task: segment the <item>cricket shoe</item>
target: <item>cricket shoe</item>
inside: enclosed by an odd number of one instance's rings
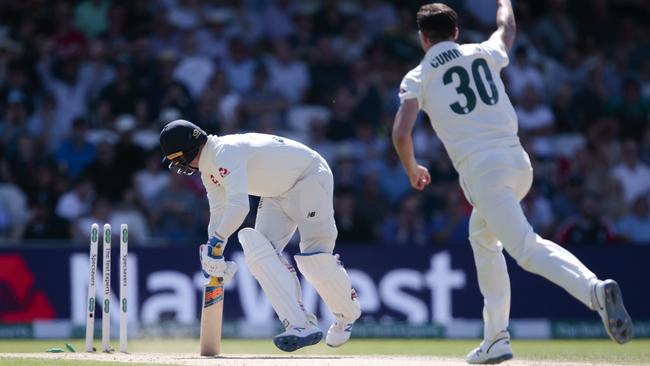
[[[323,336],[322,330],[312,323],[308,323],[308,327],[300,327],[289,325],[284,332],[274,337],[273,341],[277,348],[286,352],[292,352],[304,347],[314,345],[320,342]]]
[[[592,294],[592,301],[601,318],[607,333],[611,339],[620,344],[628,342],[633,337],[633,326],[632,321],[624,306],[621,291],[619,285],[613,280],[609,279],[604,281],[598,281],[594,286]]]
[[[471,364],[497,364],[513,358],[513,352],[510,343],[510,337],[508,331],[501,331],[496,337],[491,340],[485,340],[481,342],[479,346],[470,352],[466,357],[466,361]]]
[[[338,347],[342,345],[348,341],[351,336],[351,332],[354,321],[350,321],[342,317],[337,317],[333,324],[329,327],[326,338],[326,344],[330,347]]]

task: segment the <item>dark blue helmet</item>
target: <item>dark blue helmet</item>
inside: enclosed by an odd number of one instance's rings
[[[165,125],[160,134],[160,143],[164,156],[163,162],[171,170],[179,174],[192,175],[197,169],[188,165],[197,155],[201,147],[207,140],[207,136],[206,132],[196,125],[188,121],[182,120],[176,120]]]

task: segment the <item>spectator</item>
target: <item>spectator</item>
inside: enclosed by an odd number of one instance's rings
[[[316,34],[330,36],[338,34],[344,25],[344,17],[340,10],[340,1],[326,1],[318,13],[318,17],[316,17],[316,21],[315,28]]]
[[[241,96],[232,90],[229,85],[225,74],[222,70],[218,70],[212,77],[204,91],[199,101],[198,115],[198,120],[202,127],[209,133],[224,134],[233,133],[239,126],[242,107],[242,100]]]
[[[333,169],[335,184],[336,188],[344,187],[347,188],[351,188],[355,186],[361,175],[359,169],[359,161],[352,147],[348,142],[343,144],[339,144],[336,150]]]
[[[327,121],[317,117],[313,117],[309,122],[309,126],[307,145],[316,151],[328,162],[334,162],[335,156],[335,146],[331,141],[327,139]]]
[[[73,232],[73,239],[79,242],[84,241],[88,238],[88,231],[93,223],[111,223],[112,207],[111,201],[100,197],[93,203],[92,210],[87,215],[83,215],[73,222],[72,228]],[[118,226],[111,226],[116,229],[120,227]],[[120,231],[114,230],[118,232]]]
[[[347,65],[343,63],[333,49],[331,39],[324,37],[318,40],[317,45],[311,57],[310,68],[310,99],[314,102],[323,104],[331,102],[329,91],[336,90],[342,85],[349,80],[349,69]]]
[[[209,80],[215,72],[215,67],[212,61],[208,57],[198,54],[196,41],[193,33],[188,31],[183,34],[182,41],[182,54],[183,56],[174,69],[174,78],[187,86],[190,92],[191,96],[195,99],[199,97],[203,91]]]
[[[273,127],[278,128],[283,123],[282,112],[285,108],[287,104],[286,100],[278,90],[271,84],[267,70],[263,65],[259,65],[255,71],[253,84],[249,91],[243,94],[242,99],[246,101],[242,106],[245,120],[242,127],[253,131],[259,129],[264,123],[270,123]]]
[[[379,35],[387,31],[394,29],[398,24],[398,14],[394,5],[387,1],[377,0],[364,0],[362,2],[364,26],[365,31],[370,35]]]
[[[362,174],[364,174],[370,170],[376,170],[381,168],[381,161],[385,155],[384,153],[388,148],[385,140],[376,138],[374,126],[365,122],[357,124],[356,129],[355,136],[351,141],[352,146],[355,151],[355,153],[361,160],[365,162],[361,168],[362,170]]]
[[[165,190],[169,184],[170,178],[170,173],[165,169],[164,171],[161,162],[162,158],[158,152],[154,150],[147,158],[145,168],[135,173],[134,183],[135,191],[141,201],[146,209],[151,210],[156,204],[155,200],[161,191]]]
[[[180,0],[178,1],[174,1],[166,2],[167,6],[167,19],[171,25],[182,30],[188,30],[197,28],[200,24],[200,11],[199,2],[195,0]]]
[[[7,104],[5,116],[0,121],[0,131],[2,135],[0,141],[5,148],[7,153],[11,154],[15,152],[16,148],[16,144],[19,137],[28,134],[27,113],[24,103],[24,96],[21,91],[13,90],[7,97]]]
[[[561,56],[568,45],[574,44],[577,39],[576,28],[572,20],[568,15],[566,6],[567,0],[553,0],[549,2],[548,13],[537,22],[533,31],[533,36],[543,48],[545,52],[556,57]]]
[[[117,205],[111,214],[110,221],[113,227],[118,228],[122,224],[127,224],[129,229],[129,239],[132,239],[132,242],[136,244],[146,244],[150,238],[150,232],[147,220],[145,216],[139,208],[139,204],[135,193],[131,188],[124,191],[122,200]]]
[[[62,144],[58,149],[56,155],[57,162],[68,178],[75,179],[81,176],[88,165],[92,163],[95,158],[95,146],[88,141],[86,135],[87,128],[85,120],[79,118],[74,121],[72,132],[68,138],[64,140]]]
[[[56,31],[52,39],[53,43],[52,46],[53,56],[65,60],[70,60],[82,56],[87,44],[85,36],[73,27],[73,15],[69,3],[65,2],[58,2],[55,7],[53,17],[58,20],[55,23],[56,27]]]
[[[334,38],[332,42],[332,47],[342,58],[347,63],[351,63],[361,58],[364,54],[365,49],[369,42],[362,18],[359,15],[348,19],[344,27],[342,34]]]
[[[110,62],[108,52],[109,52],[107,43],[103,40],[99,39],[94,39],[89,46],[89,57],[85,62],[81,63],[79,71],[79,77],[80,83],[87,86],[87,100],[95,102],[99,97],[103,89],[114,81],[116,77],[116,70]]]
[[[650,115],[650,103],[641,99],[640,88],[639,82],[635,79],[629,78],[624,81],[623,86],[623,93],[622,98],[612,98],[608,103],[607,107],[611,115],[615,116],[621,120],[621,138],[628,138],[639,139],[649,124],[648,119]]]
[[[156,72],[156,66],[154,58],[152,56],[150,40],[145,37],[138,37],[133,44],[133,56],[131,62],[132,80],[134,87],[138,92],[140,97],[143,97],[143,93],[147,94],[147,90],[151,90],[155,82]]]
[[[644,132],[642,141],[640,145],[640,154],[642,162],[647,165],[650,165],[650,126],[648,126]]]
[[[160,191],[156,197],[153,212],[152,219],[153,227],[157,235],[167,238],[168,240],[188,243],[198,239],[200,236],[204,236],[204,228],[197,229],[196,208],[200,204],[197,198],[194,194],[184,187],[184,177],[173,173],[170,177],[170,184]]]
[[[574,111],[578,116],[581,125],[588,126],[592,121],[601,117],[605,114],[605,106],[607,102],[608,94],[602,78],[602,69],[599,67],[594,67],[588,72],[586,84],[576,93],[574,100],[575,107]]]
[[[411,189],[408,177],[404,174],[403,169],[395,152],[393,149],[387,149],[385,155],[385,159],[379,171],[382,190],[384,193],[387,200],[393,205],[397,204]]]
[[[423,246],[429,244],[429,230],[419,208],[419,199],[414,195],[410,195],[401,202],[396,216],[391,216],[383,223],[382,238],[386,244],[397,245],[412,245]]]
[[[249,54],[249,51],[243,41],[237,37],[230,40],[229,56],[223,63],[224,70],[231,86],[236,92],[241,93],[248,92],[253,85],[254,77],[254,73],[257,67],[255,63]]]
[[[0,235],[6,237],[13,239],[19,239],[22,235],[29,218],[27,202],[27,197],[20,187],[14,184],[7,182],[0,182]]]
[[[570,217],[561,224],[556,235],[556,242],[566,245],[580,244],[593,246],[613,243],[615,238],[614,229],[611,223],[605,218],[600,215],[599,202],[599,197],[592,193],[587,193],[583,198],[581,204],[581,210],[579,215]]]
[[[20,95],[22,103],[28,115],[29,115],[34,111],[35,105],[35,92],[31,78],[22,62],[12,62],[7,65],[8,67],[5,85],[0,84],[0,98],[2,110],[6,112],[7,103],[8,103],[11,95],[15,96]]]
[[[134,133],[136,129],[136,121],[134,117],[130,115],[120,115],[115,122],[115,128],[119,135],[119,139],[114,148],[116,161],[119,162],[117,169],[113,174],[121,176],[130,181],[134,174],[144,166],[145,150],[134,141]]]
[[[82,216],[91,212],[91,208],[94,201],[94,194],[92,182],[86,178],[83,178],[76,181],[70,190],[64,193],[58,200],[56,208],[56,215],[69,221],[72,222]]]
[[[135,88],[133,83],[131,71],[129,63],[122,59],[117,67],[115,81],[108,85],[101,91],[100,98],[100,109],[104,109],[108,113],[106,117],[108,121],[114,121],[117,116],[124,114],[135,114],[137,103],[144,103],[144,99],[140,99],[138,92]]]
[[[293,49],[296,56],[302,60],[308,60],[311,53],[316,44],[316,36],[314,32],[314,22],[313,14],[304,10],[303,12],[295,15],[295,33],[288,39]]]
[[[522,201],[522,207],[532,227],[534,228],[535,232],[543,236],[552,235],[552,231],[554,222],[554,216],[552,210],[550,201],[545,197],[539,193],[537,187],[533,187]]]
[[[516,101],[522,98],[526,87],[532,87],[537,94],[542,94],[544,90],[544,81],[542,73],[533,65],[528,56],[528,49],[524,46],[520,46],[514,50],[514,56],[508,67],[504,69],[504,73],[507,78],[509,87],[508,90],[510,96]]]
[[[130,184],[131,177],[120,174],[122,164],[129,164],[122,161],[117,161],[116,156],[115,147],[107,142],[101,142],[97,148],[97,158],[93,163],[89,165],[85,173],[91,181],[98,196],[108,199],[112,202],[116,202],[121,198],[124,191]]]
[[[205,15],[205,26],[197,29],[194,33],[199,55],[218,61],[225,59],[228,55],[229,41],[233,34],[227,30],[234,20],[231,13],[227,10],[223,9],[215,9],[207,11]]]
[[[46,162],[47,159],[37,145],[35,140],[27,135],[22,135],[17,138],[15,150],[9,156],[8,166],[11,173],[12,181],[19,185],[25,193],[33,195],[37,193],[36,181],[34,175],[36,167]]]
[[[647,193],[650,191],[650,167],[639,160],[638,145],[634,140],[630,139],[624,141],[621,146],[622,152],[622,161],[611,169],[611,174],[612,178],[618,181],[621,185],[623,189],[623,194],[626,202],[630,204],[635,201],[638,197]]]
[[[292,50],[289,44],[286,40],[278,40],[273,45],[273,54],[268,59],[266,63],[269,72],[270,82],[274,89],[278,90],[288,102],[294,104],[302,101],[305,93],[309,86],[309,76],[307,67],[303,61],[296,60]]]
[[[26,225],[26,229],[23,238],[29,240],[42,240],[65,239],[70,239],[70,232],[69,223],[65,220],[55,215],[52,208],[48,206],[45,202],[38,202],[30,208],[31,213],[29,221]]]
[[[294,31],[293,21],[290,6],[292,1],[288,0],[274,0],[269,2],[265,11],[263,14],[264,24],[264,32],[268,37],[271,40],[285,39],[292,35]]]
[[[62,123],[58,127],[65,135],[69,132],[73,121],[85,115],[87,111],[87,98],[89,87],[89,81],[81,78],[78,71],[78,63],[74,61],[64,61],[56,66],[59,71],[56,77],[52,71],[53,64],[47,58],[37,65],[37,69],[46,90],[53,94],[56,100],[58,120]]]
[[[461,198],[455,187],[447,191],[445,206],[444,210],[436,213],[432,219],[431,228],[433,242],[436,244],[453,244],[458,245],[467,243],[469,235],[469,213],[466,206],[462,204]]]
[[[358,207],[359,214],[364,220],[372,225],[372,236],[368,238],[376,241],[381,239],[381,226],[386,216],[390,209],[389,203],[385,199],[382,191],[378,174],[376,171],[372,171],[365,174],[362,178],[362,189],[358,197],[360,197]]]
[[[168,21],[164,10],[156,12],[153,18],[152,33],[149,38],[152,54],[159,57],[163,52],[171,52],[176,53],[180,52],[180,35],[174,29]]]
[[[101,34],[107,30],[108,26],[108,10],[110,5],[108,1],[102,0],[86,0],[79,3],[75,8],[74,24],[77,29],[84,33],[87,38],[93,38]]]
[[[173,76],[177,59],[177,55],[172,51],[167,51],[160,54],[158,60],[158,72],[153,84],[152,88],[149,92],[147,100],[147,109],[155,116],[159,115],[165,109],[172,108],[178,111],[185,119],[193,119],[194,104],[188,88],[184,83],[177,80]]]
[[[335,214],[335,218],[337,225],[339,241],[364,242],[370,240],[373,236],[373,230],[372,223],[367,221],[365,216],[362,215],[358,208],[358,202],[355,192],[350,189],[339,189],[336,194],[334,200]]]
[[[353,138],[355,133],[355,120],[352,114],[356,106],[356,101],[353,96],[349,87],[345,86],[340,86],[334,94],[332,109],[333,115],[331,121],[329,122],[327,135],[329,139],[336,141],[349,140]]]
[[[63,124],[59,118],[59,116],[56,112],[56,101],[52,94],[45,94],[42,99],[41,102],[36,111],[28,120],[28,127],[29,133],[41,140],[44,146],[45,150],[49,153],[55,152],[57,148],[61,145],[65,136],[59,127]]]
[[[305,2],[285,0],[236,0],[230,1],[176,0],[132,1],[82,0],[61,2],[4,2],[0,7],[5,19],[0,37],[0,181],[18,186],[27,198],[31,217],[22,235],[32,238],[71,236],[58,211],[73,219],[88,214],[82,206],[94,200],[93,189],[109,195],[111,210],[124,204],[126,216],[144,215],[152,235],[164,238],[204,237],[205,205],[178,213],[159,203],[165,193],[173,195],[168,171],[160,164],[158,141],[161,124],[180,118],[195,121],[211,133],[222,134],[250,131],[275,133],[306,141],[329,161],[335,171],[336,189],[344,192],[340,215],[346,225],[356,221],[370,239],[382,240],[383,222],[400,222],[387,213],[400,207],[410,191],[405,176],[386,147],[399,101],[396,93],[402,73],[421,60],[411,3],[379,0]],[[600,0],[577,3],[555,0],[546,9],[531,1],[517,2],[518,40],[504,75],[519,115],[522,144],[533,144],[529,154],[535,168],[537,186],[522,203],[536,227],[552,227],[551,221],[566,222],[568,217],[585,218],[581,208],[584,192],[598,192],[599,214],[618,223],[635,216],[632,205],[649,190],[647,166],[650,162],[650,61],[646,60],[643,39],[647,26],[640,20],[647,11],[638,0],[622,4]],[[436,235],[446,238],[450,232],[444,230],[461,209],[450,204],[450,187],[458,178],[424,115],[414,134],[417,160],[430,168],[433,182],[419,197],[418,211],[427,225],[438,224]],[[489,34],[494,22],[493,3],[477,0],[451,1],[459,13],[472,13],[463,39],[474,42]],[[0,236],[23,232],[10,223],[7,208],[0,208]],[[97,187],[89,184],[82,200],[76,192],[89,166]],[[114,145],[101,147],[102,157],[97,159],[94,144],[107,140]],[[318,111],[318,121],[303,117],[305,111]],[[134,189],[140,206],[124,198]],[[635,140],[637,152],[630,155],[627,140]],[[342,236],[359,236],[352,225]],[[73,127],[77,118],[87,122],[87,126]],[[262,60],[268,73],[256,73]],[[205,193],[192,188],[194,198]],[[181,182],[195,187],[196,179]],[[110,179],[99,179],[113,169]],[[85,127],[92,129],[86,142]],[[348,192],[358,192],[353,201]]]
[[[554,117],[552,112],[548,105],[541,103],[538,98],[537,93],[532,85],[528,85],[524,88],[520,105],[516,109],[519,126],[521,136],[531,138],[532,149],[534,153],[544,156],[548,156],[554,154],[552,143],[550,136],[554,130]]]
[[[636,198],[632,205],[632,209],[630,213],[624,216],[619,219],[616,226],[619,237],[626,241],[641,245],[650,245],[650,204],[648,196],[644,195]]]

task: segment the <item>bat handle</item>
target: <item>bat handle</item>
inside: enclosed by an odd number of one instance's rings
[[[221,244],[218,244],[212,248],[212,255],[217,257],[222,256],[223,252],[223,250]],[[214,277],[212,278],[217,280],[216,281],[220,284],[223,282],[223,278],[221,277]]]

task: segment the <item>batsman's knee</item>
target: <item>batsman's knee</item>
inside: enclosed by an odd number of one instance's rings
[[[244,252],[247,263],[255,262],[269,256],[277,254],[274,247],[266,237],[256,230],[252,228],[243,228],[238,233],[238,238]]]

